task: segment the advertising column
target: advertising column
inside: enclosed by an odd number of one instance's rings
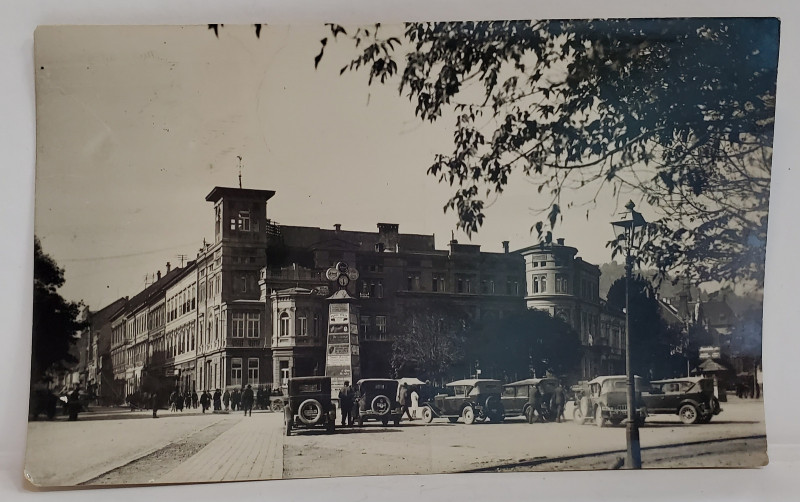
[[[357,307],[352,303],[355,299],[348,294],[346,288],[350,281],[357,279],[357,272],[341,262],[334,267],[328,270],[327,275],[331,281],[336,281],[341,289],[328,298],[329,306],[325,375],[332,378],[332,388],[335,393],[344,386],[344,381],[356,382],[360,377],[360,357],[358,337],[358,318]]]

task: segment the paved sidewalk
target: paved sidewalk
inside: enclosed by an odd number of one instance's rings
[[[276,413],[260,412],[248,417],[243,417],[241,421],[212,441],[196,454],[155,482],[157,483],[185,483],[281,479],[283,474],[283,457],[282,414]]]

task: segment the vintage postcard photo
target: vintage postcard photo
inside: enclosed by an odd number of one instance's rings
[[[398,474],[762,466],[768,464],[761,360],[763,296],[780,22],[773,18],[671,18],[665,19],[539,20],[350,25],[41,26],[35,33],[37,146],[33,329],[25,478],[36,487],[160,484]]]

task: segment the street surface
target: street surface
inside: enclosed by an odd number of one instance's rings
[[[290,437],[282,437],[283,414],[257,411],[249,418],[239,412],[228,414],[173,413],[162,410],[154,421],[148,412],[132,412],[119,409],[81,414],[79,421],[30,422],[28,429],[28,455],[26,461],[26,477],[38,486],[60,486],[80,484],[130,484],[249,480],[261,479],[483,471],[598,469],[615,468],[625,449],[625,427],[600,428],[589,423],[580,426],[568,420],[564,423],[527,424],[522,418],[511,418],[501,424],[452,424],[440,418],[427,425],[418,420],[394,427],[368,422],[364,427],[340,428],[332,436],[321,431],[298,431]],[[675,416],[651,416],[641,431],[643,467],[733,467],[765,465],[766,461],[763,401],[732,399],[722,405],[724,411],[709,424],[686,426]]]

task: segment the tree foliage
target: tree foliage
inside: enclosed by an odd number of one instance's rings
[[[418,304],[408,305],[404,316],[396,316],[392,328],[393,338],[391,366],[396,376],[411,375],[439,382],[452,367],[463,360],[465,337],[469,324],[469,318],[466,312],[454,305],[420,302]]]
[[[636,374],[646,378],[662,378],[675,376],[683,371],[686,360],[683,355],[687,348],[687,338],[681,327],[669,325],[660,314],[660,309],[654,286],[647,280],[641,277],[635,277],[630,280],[629,291],[629,331],[633,369]],[[614,282],[609,290],[608,304],[623,311],[625,307],[625,277]]]
[[[541,377],[548,372],[560,376],[575,373],[580,364],[582,351],[580,337],[565,321],[553,317],[547,312],[535,310],[526,310],[483,327],[479,332],[479,336],[471,341],[468,351],[468,357],[477,361],[483,376],[511,380],[528,378],[534,375]]]
[[[79,361],[70,353],[70,349],[78,340],[77,335],[80,330],[86,327],[87,323],[79,319],[83,305],[75,302],[70,302],[61,297],[57,291],[65,283],[64,272],[51,257],[43,252],[39,238],[34,239],[34,285],[32,341],[31,383],[39,382],[66,369]]]
[[[453,150],[436,155],[427,172],[456,190],[444,208],[459,215],[459,227],[470,234],[478,231],[485,219],[486,200],[503,192],[514,172],[526,175],[542,198],[541,219],[532,224],[541,239],[549,240],[565,209],[585,206],[588,215],[601,194],[627,198],[629,193],[651,206],[657,217],[648,225],[646,245],[637,257],[664,272],[677,270],[699,281],[754,280],[762,286],[771,164],[779,23],[777,19],[647,19],[416,23],[407,23],[402,33],[389,33],[379,25],[347,31],[339,25],[329,25],[332,38],[352,41],[356,55],[339,72],[365,70],[371,83],[399,82],[399,92],[409,100],[420,120],[453,120]],[[325,38],[314,65],[319,65],[329,40]],[[618,241],[608,243],[618,251]]]

